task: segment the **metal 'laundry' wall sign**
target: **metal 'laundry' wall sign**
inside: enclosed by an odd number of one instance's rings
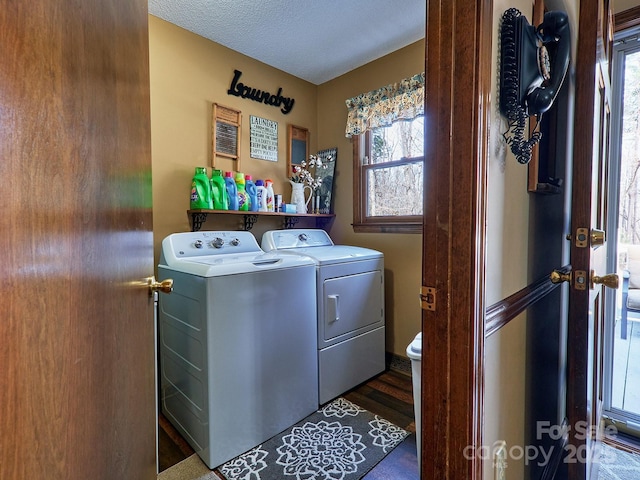
[[[234,77],[228,90],[228,94],[243,98],[247,98],[254,101],[279,108],[283,114],[287,114],[292,110],[295,100],[292,98],[281,96],[282,88],[280,87],[275,95],[274,94],[251,87],[239,82],[242,72],[234,69]]]
[[[271,161],[277,161],[278,149],[278,123],[274,121],[251,115],[250,118],[250,157]]]

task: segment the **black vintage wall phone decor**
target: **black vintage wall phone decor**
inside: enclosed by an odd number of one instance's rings
[[[570,53],[570,31],[567,13],[557,11],[550,11],[545,14],[543,21],[537,28],[529,24],[519,10],[510,7],[502,16],[501,37],[500,111],[508,119],[509,129],[502,135],[519,163],[525,164],[530,162],[533,146],[541,140],[541,134],[538,127],[542,114],[550,109],[563,82],[569,65]],[[525,140],[526,117],[535,115],[538,124],[529,138]]]

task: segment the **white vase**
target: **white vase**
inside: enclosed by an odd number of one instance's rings
[[[292,187],[291,203],[296,205],[296,213],[307,213],[307,206],[311,198],[311,194],[313,191],[311,187],[302,183],[297,183],[290,180]],[[310,193],[309,197],[305,199],[305,193],[306,189],[309,189]]]

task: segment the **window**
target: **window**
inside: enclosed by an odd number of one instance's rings
[[[359,231],[388,232],[421,232],[423,207],[424,127],[423,116],[410,120],[400,120],[387,127],[378,127],[367,131],[353,140],[360,148],[354,148],[354,175],[356,188],[354,195],[354,230]]]
[[[374,91],[347,100],[348,113],[346,134],[353,142],[354,188],[354,232],[393,232],[422,233],[424,150],[424,72]]]

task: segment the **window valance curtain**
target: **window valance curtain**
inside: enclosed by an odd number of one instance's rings
[[[401,119],[410,120],[424,113],[424,95],[425,73],[423,72],[371,92],[361,94],[345,101],[348,111],[346,130],[346,138],[361,134],[372,128],[391,125],[395,121]]]

